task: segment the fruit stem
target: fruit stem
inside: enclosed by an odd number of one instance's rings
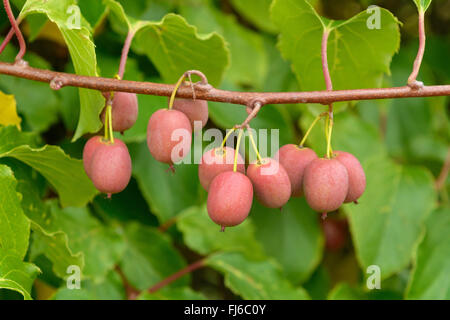
[[[169,110],[172,109],[176,94],[181,85],[185,79],[186,77],[186,73],[184,73],[179,79],[175,86],[174,90],[172,92],[169,102]]]
[[[327,121],[328,125],[327,126],[328,129],[327,134],[327,156],[330,160],[332,157],[332,153],[333,153],[331,145],[331,141],[333,126],[333,115],[332,111],[331,111],[328,116]]]
[[[413,86],[417,84],[417,80],[416,80],[419,73],[423,58],[425,50],[426,41],[425,24],[425,13],[423,10],[419,10],[419,22],[418,20],[419,28],[419,45],[418,52],[416,58],[414,62],[413,70],[411,74],[408,79],[408,84],[409,86]]]
[[[229,130],[226,135],[222,142],[221,147],[223,149],[226,143],[226,142],[231,135],[236,129],[237,128],[233,128]]]
[[[132,41],[134,37],[135,33],[136,32],[129,31],[126,38],[122,51],[121,58],[118,71],[118,75],[119,79],[122,79],[124,75],[126,67],[127,60]]]
[[[26,52],[26,43],[16,20],[13,14],[10,4],[9,0],[3,0],[4,7],[8,18],[15,33],[19,43],[19,47],[20,49],[15,59],[16,61],[17,62],[22,60]]]
[[[243,131],[244,130],[240,129],[238,136],[236,147],[234,162],[233,171],[236,172],[237,170],[237,162],[239,153],[239,149],[242,136]]]
[[[249,134],[249,138],[251,142],[253,148],[257,156],[258,162],[258,163],[262,163],[262,158],[258,150],[257,146],[253,137],[252,131],[248,129],[250,129],[248,126],[247,131]]]
[[[299,147],[303,147],[309,135],[314,127],[321,118],[327,114],[328,113],[321,113],[321,114],[317,116],[308,129],[299,145]]]
[[[112,107],[109,101],[106,108],[105,119],[105,123],[104,130],[105,128],[104,135],[104,140],[109,142],[114,143],[114,138],[112,124]]]

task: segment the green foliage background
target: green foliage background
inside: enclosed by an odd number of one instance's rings
[[[155,110],[166,107],[168,98],[139,95],[139,121],[122,138],[128,145],[133,163],[133,178],[126,190],[109,200],[97,192],[85,174],[80,160],[85,140],[102,128],[98,117],[105,103],[100,93],[85,89],[67,88],[54,92],[46,84],[0,75],[0,91],[15,96],[18,112],[22,119],[21,130],[14,126],[0,127],[0,299],[127,299],[123,277],[140,292],[139,299],[450,299],[450,235],[449,178],[437,190],[435,184],[448,154],[450,137],[448,97],[338,103],[335,118],[334,149],[353,152],[360,160],[367,174],[367,189],[359,205],[345,205],[329,219],[339,222],[343,246],[338,250],[330,250],[331,234],[325,233],[317,214],[310,209],[303,199],[292,199],[281,212],[264,208],[255,199],[249,220],[220,234],[205,209],[206,194],[198,182],[196,165],[178,165],[175,175],[168,174],[166,166],[155,161],[149,154],[145,140],[148,119]],[[342,1],[270,0],[47,0],[12,0],[16,15],[20,13],[29,49],[25,58],[31,66],[86,75],[113,77],[117,70],[124,38],[129,31],[136,32],[124,79],[173,84],[185,70],[199,69],[207,75],[211,83],[220,88],[241,91],[274,91],[321,90],[325,89],[320,62],[320,43],[323,26],[331,27],[328,51],[331,76],[336,89],[403,86],[410,72],[417,48],[417,10],[427,10],[427,49],[419,78],[427,84],[450,84],[450,23],[448,1]],[[327,107],[317,105],[264,106],[252,125],[256,129],[280,129],[280,144],[297,143],[315,116]],[[208,127],[229,128],[245,119],[246,113],[243,107],[211,102]],[[199,259],[204,259],[205,267],[183,277],[153,294],[144,292],[160,281]],[[381,30],[370,30],[365,26],[368,15],[365,10],[371,4],[381,5]],[[326,152],[322,125],[314,129],[308,143],[320,156]],[[378,265],[381,271],[381,289],[367,290],[367,267]],[[81,267],[81,290],[69,290],[66,285],[70,265]],[[70,5],[81,11],[80,28],[68,27]],[[12,63],[18,48],[9,44],[0,60]],[[3,37],[10,28],[3,10],[0,14],[0,29]]]

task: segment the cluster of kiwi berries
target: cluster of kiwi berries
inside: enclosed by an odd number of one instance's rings
[[[307,202],[312,209],[323,214],[337,210],[343,203],[356,202],[365,190],[366,180],[362,166],[356,157],[347,152],[335,151],[330,158],[318,158],[317,154],[311,149],[291,144],[281,147],[274,158],[261,158],[251,135],[250,139],[259,159],[246,168],[244,159],[235,149],[225,146],[226,140],[235,129],[229,131],[221,146],[207,151],[203,155],[197,171],[201,185],[208,192],[207,209],[210,218],[223,229],[238,225],[246,219],[251,209],[254,194],[260,203],[269,208],[281,208],[293,197],[305,196]],[[147,136],[148,149],[155,159],[171,166],[189,153],[193,123],[200,120],[203,128],[208,119],[207,101],[197,100],[175,99],[172,108],[159,110],[153,114],[149,121]],[[177,140],[173,139],[174,132],[180,129],[186,130],[187,134]],[[240,129],[236,146],[238,150],[243,130]],[[175,145],[177,147],[179,152],[174,152]]]
[[[207,208],[210,218],[223,229],[238,225],[246,219],[251,209],[254,194],[260,203],[269,208],[281,208],[293,197],[305,196],[307,202],[311,208],[326,217],[327,213],[337,210],[343,203],[356,202],[365,190],[366,180],[362,166],[356,157],[349,153],[341,151],[335,151],[325,158],[319,158],[313,150],[299,145],[289,144],[280,148],[274,158],[261,158],[259,154],[251,134],[249,136],[258,158],[246,168],[244,159],[237,150],[225,146],[226,140],[235,129],[229,131],[221,146],[205,152],[198,169],[199,180],[202,186],[208,193]],[[107,106],[102,117],[105,127],[105,136],[96,136],[90,139],[85,146],[83,154],[84,169],[98,190],[109,195],[120,192],[127,186],[131,177],[132,166],[127,146],[120,140],[113,137],[112,131],[123,131],[129,129],[136,121],[138,109],[137,99],[135,94],[117,92],[114,97],[113,103]],[[173,170],[173,164],[182,160],[190,151],[195,121],[202,124],[196,128],[203,128],[208,120],[208,106],[206,100],[174,99],[175,92],[169,102],[169,108],[158,110],[150,117],[147,130],[147,143],[150,153],[156,160],[168,164]],[[244,129],[240,128],[236,146],[238,151]]]

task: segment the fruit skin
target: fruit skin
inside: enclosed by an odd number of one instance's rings
[[[281,164],[279,164],[276,160],[268,158],[263,158],[260,164],[256,163],[250,164],[247,170],[247,175],[252,182],[256,198],[265,206],[271,208],[281,208],[287,203],[291,195],[291,186],[288,174]]]
[[[347,170],[345,166],[335,159],[328,159],[320,158],[313,161],[306,167],[303,180],[303,185],[305,197],[307,202],[312,209],[318,212],[325,213],[337,210],[343,203],[347,195],[349,182]]]
[[[191,125],[194,131],[197,131],[204,127],[208,121],[209,115],[208,105],[207,101],[201,100],[183,99],[179,98],[174,100],[173,109],[183,112],[187,116],[191,123]],[[194,121],[201,121],[201,127],[195,128],[194,125]]]
[[[126,145],[120,139],[115,139],[114,143],[104,142],[93,153],[89,168],[92,182],[99,191],[103,193],[112,194],[118,193],[125,189],[129,182],[131,177],[132,169],[131,159]]]
[[[112,116],[113,130],[117,132],[123,132],[131,128],[135,123],[137,119],[138,115],[138,102],[137,95],[133,93],[121,92],[115,92],[111,110],[112,112]],[[105,122],[105,117],[106,107],[101,114],[101,118],[103,123]]]
[[[219,174],[226,171],[233,171],[235,153],[234,149],[227,147],[222,148],[221,147],[206,151],[203,155],[200,163],[198,169],[198,174],[200,182],[203,188],[208,191],[211,183],[214,178]],[[237,171],[245,174],[245,165],[242,156],[238,153],[237,167]]]
[[[246,219],[251,209],[253,198],[253,189],[252,184],[248,177],[239,172],[227,171],[220,174],[214,178],[210,186],[207,202],[207,210],[210,217],[214,222],[224,228],[238,225]]]
[[[275,157],[284,168],[288,175],[291,183],[292,195],[294,197],[298,197],[303,196],[303,181],[304,171],[307,166],[314,160],[318,158],[317,154],[311,149],[307,148],[303,148],[293,144],[288,144],[280,148]]]
[[[88,177],[90,177],[90,163],[93,155],[97,148],[103,144],[102,141],[103,137],[101,136],[95,136],[91,138],[90,138],[85,145],[83,151],[83,163],[84,169]]]
[[[346,167],[349,177],[349,188],[345,203],[356,202],[361,196],[364,192],[366,187],[366,177],[363,169],[358,159],[350,153],[342,151],[334,151],[333,153],[337,156],[334,158]]]
[[[147,144],[150,152],[155,159],[161,162],[171,165],[182,160],[190,151],[192,139],[192,130],[190,122],[186,115],[178,110],[161,109],[157,111],[150,117],[147,130]],[[178,129],[185,130],[180,132],[184,135],[183,136],[179,136],[172,142],[172,134]],[[172,151],[176,146],[179,151],[172,159]]]

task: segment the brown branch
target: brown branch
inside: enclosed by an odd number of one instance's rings
[[[206,260],[202,259],[189,265],[183,269],[166,278],[152,287],[148,290],[149,293],[153,293],[175,281],[185,275],[192,272],[205,266],[205,261]]]
[[[257,92],[242,92],[221,90],[201,83],[195,83],[196,99],[244,105],[248,105],[253,101],[259,101],[262,105],[273,104],[317,103],[327,105],[333,102],[341,101],[364,100],[398,98],[444,96],[450,96],[450,85],[432,86],[427,86],[417,89],[406,86],[402,87],[329,91],[261,93]],[[69,86],[85,88],[102,91],[117,91],[160,96],[170,96],[175,86],[157,83],[120,80],[107,78],[82,76],[33,68],[16,64],[0,63],[0,74],[4,74],[32,80],[50,83],[58,82],[58,88]],[[186,98],[193,98],[193,93],[190,87],[181,87],[177,93],[177,97]]]
[[[124,273],[119,266],[116,266],[115,269],[118,274],[120,277],[126,292],[127,299],[130,300],[134,300],[139,296],[140,292],[129,283]]]

